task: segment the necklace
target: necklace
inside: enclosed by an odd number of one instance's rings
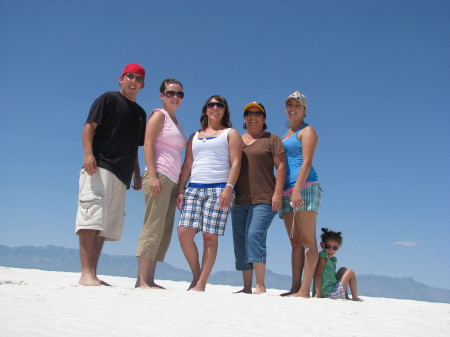
[[[215,132],[211,133],[207,133],[206,130],[204,131],[203,132],[204,137],[202,139],[203,142],[206,142],[207,138],[210,137],[214,137],[217,133],[220,130],[215,130]]]

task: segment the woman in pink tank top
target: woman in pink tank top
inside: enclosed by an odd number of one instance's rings
[[[144,221],[136,253],[138,260],[138,274],[136,287],[145,288],[163,288],[155,283],[154,279],[157,262],[163,261],[171,240],[175,213],[178,184],[178,179],[182,166],[181,153],[186,146],[186,139],[180,124],[175,116],[176,111],[181,105],[184,96],[182,84],[174,79],[167,79],[162,82],[160,89],[160,96],[164,108],[154,110],[147,123],[144,145],[144,155],[146,166],[142,180],[143,189],[145,197],[145,208]]]

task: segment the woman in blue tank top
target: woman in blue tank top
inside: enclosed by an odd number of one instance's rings
[[[318,258],[318,252],[316,236],[316,217],[320,207],[322,191],[318,182],[318,176],[312,165],[314,153],[318,142],[318,138],[314,128],[304,122],[307,106],[307,100],[305,96],[296,90],[285,100],[286,106],[286,113],[289,120],[289,128],[283,140],[286,156],[287,165],[282,205],[279,211],[279,215],[284,221],[290,239],[292,250],[292,283],[291,290],[281,296],[290,295],[304,297],[310,297],[310,289]]]

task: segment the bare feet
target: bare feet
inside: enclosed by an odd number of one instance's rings
[[[248,294],[252,294],[251,288],[250,290],[243,288],[245,289],[242,289],[236,292],[233,292],[233,294],[238,294],[243,293]]]
[[[303,293],[299,291],[299,292],[291,294],[292,295],[288,295],[291,297],[295,297],[310,298],[310,294],[309,292],[305,293]]]
[[[189,289],[188,290],[200,292],[205,292],[206,286],[206,284],[203,285],[198,283],[193,287],[192,287]]]
[[[147,289],[154,289],[161,290],[165,290],[167,289],[155,283],[151,284],[144,283],[139,286],[136,286],[136,288]]]
[[[193,280],[189,286],[187,290],[189,291],[190,290],[196,286],[198,280]]]
[[[289,296],[293,294],[298,292],[298,289],[297,291],[291,290],[288,292],[286,292],[279,295],[283,297],[285,296]]]
[[[205,288],[203,288],[195,286],[195,287],[188,289],[191,291],[201,292],[205,292]]]
[[[98,285],[105,286],[112,286],[112,285],[100,279],[96,276],[95,277],[96,281],[100,284]]]
[[[154,282],[142,282],[138,280],[137,279],[135,286],[135,288],[148,289],[164,289],[165,291],[165,288],[157,284],[153,281]]]
[[[266,293],[266,288],[262,286],[258,286],[258,284],[253,292],[253,294],[261,294]]]
[[[78,284],[82,285],[83,286],[100,286],[100,281],[96,278],[93,277],[89,275],[84,275],[82,274],[78,282]]]

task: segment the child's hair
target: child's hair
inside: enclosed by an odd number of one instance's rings
[[[335,240],[341,247],[343,239],[342,234],[341,232],[337,232],[331,231],[326,228],[323,228],[321,229],[323,233],[321,236],[321,239],[324,244],[327,240]]]

